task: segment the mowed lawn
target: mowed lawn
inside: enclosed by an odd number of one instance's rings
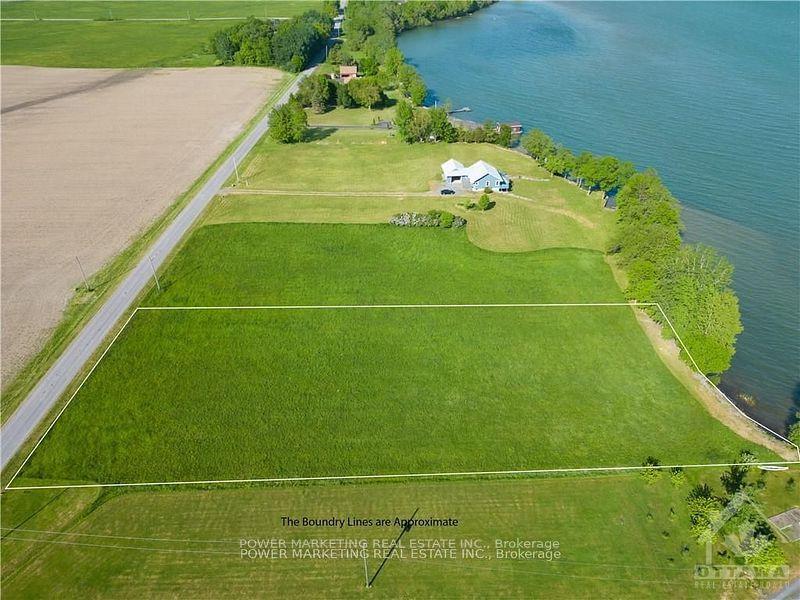
[[[715,421],[661,363],[627,307],[479,308],[139,311],[21,473],[28,479],[128,482],[638,465],[649,455],[665,464],[728,462],[743,448],[768,456]],[[151,295],[146,304],[184,306],[567,302],[612,302],[623,300],[600,253],[562,249],[525,254],[495,254],[473,247],[460,231],[399,229],[388,226],[233,224],[198,229],[164,275],[165,292]]]
[[[352,129],[322,129],[312,133],[314,141],[293,145],[281,145],[265,136],[250,155],[242,174],[251,188],[290,191],[397,192],[428,191],[432,182],[441,182],[441,163],[452,157],[467,165],[482,158],[512,176],[530,172],[536,167],[530,158],[520,153],[489,144],[405,144],[383,131]]]
[[[432,209],[449,211],[466,219],[468,239],[478,247],[497,252],[522,252],[552,248],[580,248],[601,251],[607,249],[614,214],[600,207],[597,197],[588,197],[584,194],[565,194],[555,189],[560,182],[536,182],[525,190],[526,197],[497,194],[493,195],[494,207],[487,211],[464,210],[462,196],[417,195],[399,196],[361,196],[233,194],[216,199],[203,222],[210,224],[252,222],[325,223],[359,223],[364,224],[387,223],[392,215],[403,212],[427,212]]]
[[[378,598],[416,597],[611,598],[718,598],[721,590],[698,587],[693,577],[694,565],[704,563],[704,549],[690,537],[685,498],[692,486],[702,480],[719,489],[720,469],[687,470],[688,484],[674,488],[666,476],[649,486],[637,475],[504,481],[410,482],[400,484],[288,487],[277,489],[240,489],[133,493],[110,499],[78,522],[53,523],[52,513],[63,507],[50,503],[54,491],[8,492],[3,503],[4,540],[3,593],[16,598],[67,597],[134,597],[179,596],[197,598],[240,597],[365,597],[363,558],[292,559],[291,542],[314,539],[366,540],[368,548],[368,572],[371,577],[381,564],[379,545],[397,538],[399,527],[291,528],[281,526],[280,516],[384,518],[408,517],[419,507],[418,517],[458,518],[459,527],[416,527],[402,537],[404,557],[390,559],[376,578],[368,596]],[[411,556],[410,543],[425,538],[453,540],[457,546],[477,540],[487,553],[483,558],[462,557],[460,547],[456,559],[436,559]],[[560,559],[499,559],[494,555],[496,540],[558,541]],[[253,560],[240,558],[240,539],[281,539],[288,545],[287,558]],[[791,473],[762,473],[772,515],[794,502],[784,485]],[[730,598],[747,597],[746,588],[727,592]],[[795,544],[783,546],[796,559]]]

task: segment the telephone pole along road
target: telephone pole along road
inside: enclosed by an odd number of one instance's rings
[[[4,469],[73,381],[145,287],[152,280],[151,259],[154,268],[158,269],[226,181],[234,173],[235,163],[241,164],[246,156],[268,129],[269,112],[253,129],[149,249],[129,275],[85,326],[37,384],[0,431],[0,469]],[[282,106],[297,89],[301,81],[316,68],[317,60],[310,67],[301,72],[292,84],[275,103],[275,107]]]

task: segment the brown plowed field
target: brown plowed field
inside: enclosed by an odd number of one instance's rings
[[[280,82],[281,73],[273,69],[236,68],[133,70],[87,69],[62,69],[4,66],[0,70],[2,155],[1,324],[2,380],[4,385],[40,349],[81,280],[76,255],[90,277],[152,223],[214,160],[237,135]]]

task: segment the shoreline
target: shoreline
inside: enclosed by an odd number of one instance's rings
[[[704,405],[711,415],[727,427],[745,439],[763,446],[787,460],[800,462],[800,451],[779,438],[787,433],[779,431],[771,434],[767,430],[773,431],[747,411],[732,404],[732,400],[720,389],[716,389],[707,382],[702,374],[697,372],[680,358],[680,349],[675,341],[664,338],[661,332],[661,326],[640,310],[635,310],[637,320],[650,341],[655,351],[674,376]],[[481,123],[457,116],[464,112],[472,112],[471,108],[457,110],[448,114],[448,120],[455,126],[470,129],[481,127]],[[606,261],[611,267],[620,289],[624,291],[624,274],[606,255]],[[528,155],[521,147],[518,140],[514,146],[506,149]],[[426,99],[423,108],[431,108],[430,101]],[[494,117],[486,121],[499,122]],[[563,178],[566,182],[575,183],[567,178]]]
[[[654,350],[663,363],[670,371],[708,411],[710,415],[732,431],[749,441],[761,445],[787,461],[798,461],[797,453],[793,447],[779,440],[744,417],[727,401],[719,397],[719,393],[710,386],[702,377],[680,358],[680,350],[675,340],[663,338],[661,326],[642,310],[634,307],[634,313],[638,323],[650,342]],[[607,255],[606,260],[619,287],[624,288],[625,278],[624,274]]]

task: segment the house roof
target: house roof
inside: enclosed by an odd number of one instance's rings
[[[477,161],[468,167],[465,167],[458,161],[452,158],[441,165],[442,171],[446,177],[468,177],[469,181],[473,183],[489,175],[500,181],[506,181],[506,179],[496,168],[482,160]]]
[[[466,174],[464,166],[460,162],[456,160],[451,158],[441,165],[442,170],[445,176],[462,176]]]
[[[490,175],[496,179],[501,180],[506,180],[503,176],[496,168],[482,160],[479,160],[466,169],[466,173],[469,178],[470,182],[474,182],[478,181],[487,175]]]
[[[357,75],[358,67],[355,65],[350,66],[346,65],[341,65],[339,68],[339,75]]]

